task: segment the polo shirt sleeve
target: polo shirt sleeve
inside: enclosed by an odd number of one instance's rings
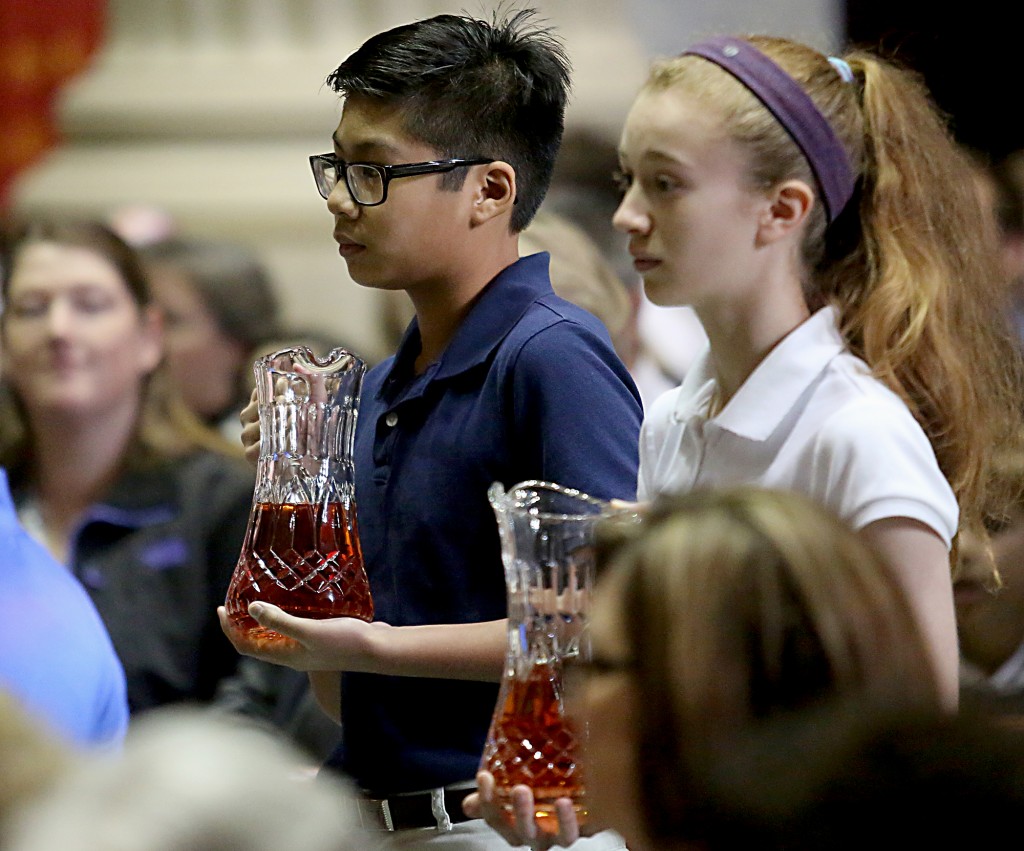
[[[953,491],[940,469],[929,441],[906,407],[885,399],[866,398],[857,404],[846,406],[823,423],[813,449],[811,478],[822,491],[817,495],[858,531],[876,520],[899,517],[912,518],[931,528],[949,547],[958,529],[959,511]]]
[[[512,401],[518,453],[525,463],[522,468],[535,470],[538,478],[578,489],[601,499],[635,499],[638,461],[638,441],[642,410],[638,392],[628,372],[607,341],[577,322],[564,319],[533,334],[518,350],[512,374]]]

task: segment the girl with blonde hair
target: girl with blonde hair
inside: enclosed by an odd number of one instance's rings
[[[992,449],[1016,438],[1021,397],[1019,356],[1006,323],[994,238],[972,183],[970,164],[956,146],[917,78],[863,51],[832,59],[791,40],[761,37],[711,39],[655,66],[629,113],[620,148],[623,198],[613,223],[629,236],[629,248],[648,295],[656,304],[691,304],[709,336],[709,347],[678,388],[657,399],[642,429],[638,497],[744,483],[798,491],[826,505],[877,547],[907,592],[926,639],[942,693],[951,707],[957,700],[957,650],[949,552],[960,527],[978,529],[1005,504],[993,477]]]

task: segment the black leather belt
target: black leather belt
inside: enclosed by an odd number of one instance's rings
[[[448,787],[380,797],[364,794],[358,795],[358,807],[363,828],[393,831],[431,827],[441,831],[448,831],[453,824],[471,820],[462,811],[462,801],[475,791],[475,785],[460,785],[454,788]]]

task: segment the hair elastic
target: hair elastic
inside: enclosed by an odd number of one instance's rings
[[[828,56],[828,61],[839,75],[843,82],[848,83],[854,82],[854,74],[849,64],[844,59],[833,56]]]
[[[828,223],[834,221],[853,195],[855,180],[846,152],[831,126],[801,86],[777,64],[747,41],[731,37],[718,37],[690,46],[681,55],[699,56],[718,65],[734,77],[759,99],[786,130],[803,153],[819,185]]]

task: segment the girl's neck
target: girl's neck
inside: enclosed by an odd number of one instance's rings
[[[721,304],[698,308],[698,315],[708,336],[717,384],[714,414],[726,405],[756,368],[779,342],[809,317],[810,313],[801,290],[798,286],[784,289],[775,298],[759,297],[744,303]]]

